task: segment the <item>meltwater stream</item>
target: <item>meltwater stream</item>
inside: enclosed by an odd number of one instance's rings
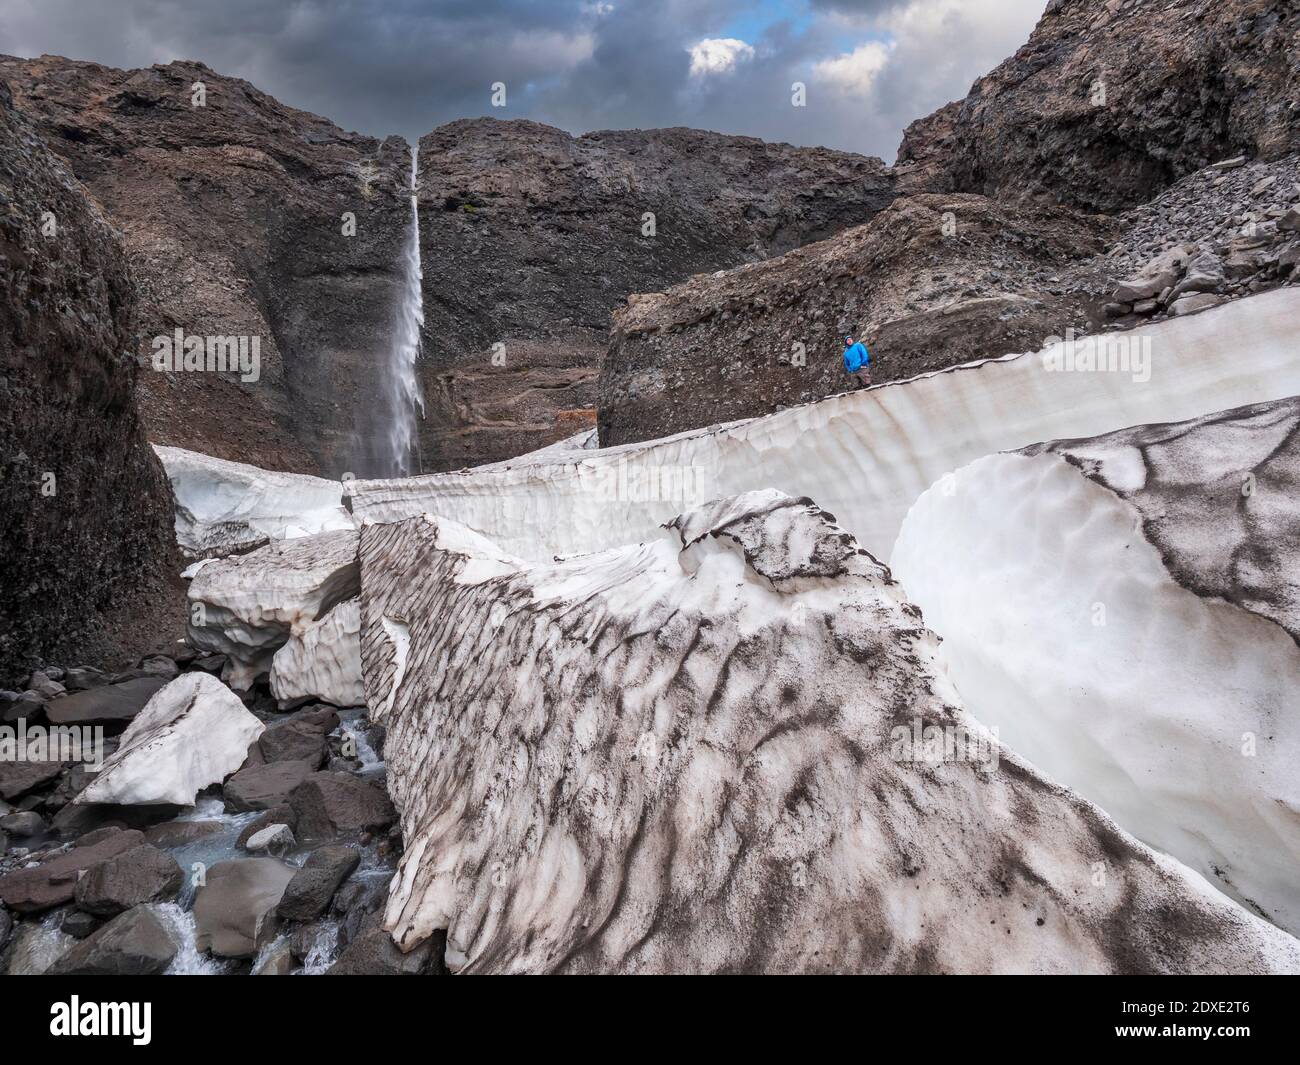
[[[412,473],[412,456],[415,449],[417,411],[422,417],[424,408],[417,375],[417,361],[420,353],[421,331],[424,322],[417,184],[418,144],[412,147],[410,183],[411,218],[408,237],[403,250],[403,271],[395,331],[384,370],[385,378],[383,392],[388,410],[380,431],[386,435],[379,448],[384,467],[378,474],[385,477],[400,477]]]

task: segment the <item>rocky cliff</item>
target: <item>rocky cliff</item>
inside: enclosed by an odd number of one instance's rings
[[[375,448],[387,418],[381,369],[395,332],[405,236],[411,223],[409,147],[398,137],[383,141],[343,131],[324,119],[283,105],[247,83],[189,61],[130,72],[48,56],[30,60],[0,57],[0,73],[12,82],[16,101],[124,233],[125,250],[140,289],[138,357],[149,366],[156,337],[256,337],[260,356],[259,373],[160,371],[142,377],[141,408],[151,440],[270,468],[337,475],[384,472]],[[662,287],[692,275],[775,255],[868,220],[893,198],[893,172],[874,158],[681,129],[593,133],[579,138],[534,122],[473,119],[442,126],[421,138],[418,176],[425,313],[420,371],[425,402],[416,466],[437,470],[502,459],[551,443],[594,420],[595,384],[611,311],[631,292]]]
[[[179,62],[130,72],[50,56],[32,60],[0,58],[0,75],[11,80],[16,102],[120,228],[139,294],[137,356],[150,369],[141,376],[141,409],[150,439],[275,468],[338,473],[366,467],[380,360],[391,335],[402,238],[410,223],[408,147],[398,137],[382,141],[342,131],[324,119],[282,105],[239,79],[222,77],[200,63]],[[154,371],[153,338],[172,337],[179,328],[185,336],[257,338],[260,360],[256,380],[241,372]],[[355,236],[344,235],[345,213],[355,216]],[[196,86],[202,84],[202,106],[196,106]]]
[[[13,105],[9,89],[0,81],[0,491],[5,502],[0,511],[0,682],[64,652],[75,653],[101,637],[111,615],[128,606],[141,620],[153,615],[158,577],[172,561],[171,495],[160,466],[146,442],[136,407],[136,368],[131,352],[135,296],[121,242],[69,173]]]
[[[1295,152],[1300,136],[1300,8],[1291,0],[1052,0],[1027,43],[992,72],[976,81],[967,97],[908,127],[897,159],[909,178],[931,188],[1071,204],[1088,210],[1117,211],[1142,203],[1175,181],[1218,160],[1244,154],[1267,162]]]
[[[1300,17],[1293,5],[1241,0],[1226,4],[1058,0],[1050,5],[1029,43],[959,101],[910,126],[896,166],[897,199],[870,223],[755,267],[696,278],[661,293],[637,294],[615,313],[599,387],[598,420],[602,445],[625,443],[774,410],[850,388],[839,357],[846,330],[868,342],[875,384],[979,358],[1035,350],[1049,340],[1189,313],[1300,278],[1300,113],[1296,39]],[[1096,77],[1101,96],[1088,95]]]
[[[878,160],[824,149],[807,149],[688,129],[598,132],[576,137],[536,122],[475,119],[450,123],[422,137],[419,150],[420,208],[425,314],[423,381],[428,413],[420,429],[425,470],[432,471],[502,459],[548,444],[591,422],[597,372],[612,310],[630,293],[658,288],[697,273],[763,260],[869,220],[894,198],[894,174]]]

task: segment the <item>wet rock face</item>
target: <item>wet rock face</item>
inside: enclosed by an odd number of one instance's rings
[[[652,291],[701,271],[731,267],[776,255],[870,219],[893,199],[893,173],[877,159],[685,129],[591,133],[579,138],[534,122],[477,119],[452,122],[425,135],[420,142],[420,212],[425,312],[423,384],[430,412],[421,428],[424,470],[433,471],[503,459],[553,442],[583,427],[574,414],[594,406],[596,369],[611,311],[631,292]]]
[[[346,132],[323,119],[282,105],[239,79],[223,77],[199,63],[180,62],[130,72],[51,57],[0,60],[0,75],[10,80],[18,106],[124,231],[125,254],[139,289],[138,343],[122,340],[115,348],[138,355],[148,368],[140,375],[142,415],[151,440],[272,468],[335,474],[363,469],[367,453],[357,442],[371,439],[378,376],[374,368],[391,334],[402,238],[409,228],[409,150],[398,137],[383,141]],[[238,372],[157,372],[149,362],[154,337],[172,335],[178,327],[187,335],[259,337],[260,377],[242,382]],[[205,106],[192,106],[193,86],[203,83]],[[344,236],[344,213],[355,215],[355,236]]]
[[[5,592],[0,613],[0,679],[61,653],[76,654],[109,613],[154,592],[158,574],[172,565],[171,495],[159,464],[148,447],[136,410],[137,371],[131,357],[135,297],[119,239],[62,163],[48,151],[0,81],[0,498],[0,586]]]
[[[1099,316],[1099,302],[1081,280],[1065,285],[1062,278],[1103,248],[1111,227],[1106,220],[1051,208],[1014,209],[978,195],[919,195],[898,199],[869,223],[771,261],[693,280],[660,293],[634,296],[614,316],[610,344],[600,377],[598,426],[602,446],[641,441],[728,420],[761,415],[857,387],[842,366],[843,335],[848,332],[868,343],[873,383],[878,384],[984,357],[1037,349],[1043,337],[1086,326]]]
[[[1300,33],[1300,8],[1285,0],[1052,0],[1028,42],[990,74],[976,81],[968,97],[908,127],[897,159],[907,181],[933,188],[1066,203],[1092,210],[1115,211],[1143,202],[1179,178],[1216,161],[1240,154],[1271,160],[1295,151],[1300,138],[1300,66],[1294,41]]]

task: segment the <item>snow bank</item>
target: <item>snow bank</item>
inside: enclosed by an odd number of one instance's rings
[[[1092,436],[1130,425],[1182,420],[1211,411],[1300,393],[1300,289],[1278,289],[1198,314],[1119,334],[1055,345],[1041,353],[979,362],[797,407],[766,417],[604,450],[582,450],[577,439],[519,459],[465,471],[392,481],[358,481],[353,486],[353,510],[358,517],[386,522],[427,512],[451,518],[484,534],[509,553],[532,560],[653,539],[658,526],[694,504],[722,496],[771,487],[814,498],[880,558],[888,556],[906,511],[920,494],[943,475],[984,455],[1056,438]],[[1100,358],[1115,370],[1079,370]]]
[[[456,523],[428,516],[361,529],[362,645],[368,700],[387,726],[388,783],[401,813],[405,848],[384,923],[406,950],[445,927],[451,966],[472,972],[929,971],[1294,971],[1300,968],[1300,943],[1212,890],[1198,877],[1133,840],[1096,807],[1054,784],[980,732],[935,664],[935,641],[883,567],[815,505],[768,490],[686,513],[654,541],[563,561],[521,562]]]
[[[327,615],[336,605],[359,594],[359,571],[356,557],[358,533],[349,529],[278,541],[250,553],[221,559],[207,564],[195,575],[189,587],[188,641],[196,649],[228,655],[226,681],[236,688],[247,688],[259,674],[270,671],[275,653],[295,635],[303,635],[313,623]],[[304,663],[300,650],[288,658],[300,669]],[[339,660],[346,660],[346,651],[338,649]],[[319,632],[312,643],[320,651]]]
[[[235,772],[246,758],[249,745],[262,733],[264,726],[225,685],[205,672],[188,672],[157,691],[123,733],[117,751],[105,761],[101,772],[73,801],[83,804],[162,804],[193,805],[198,792]]]
[[[943,643],[939,655],[971,713],[1047,774],[1090,798],[1141,840],[1180,859],[1233,897],[1292,932],[1300,932],[1300,669],[1297,583],[1300,579],[1300,432],[1300,401],[1290,400],[1169,426],[1146,426],[1109,436],[984,457],[922,494],[904,522],[890,565]]]
[[[274,655],[270,676],[271,691],[282,706],[307,698],[325,701],[341,708],[364,705],[360,649],[360,609],[358,600],[351,599],[337,605],[321,618],[294,633]]]
[[[250,465],[219,459],[174,447],[155,445],[155,450],[164,466],[176,500],[175,521],[178,544],[189,557],[221,556],[251,549],[269,541],[354,527],[354,520],[341,502],[346,490],[343,483],[306,475],[266,471]]]

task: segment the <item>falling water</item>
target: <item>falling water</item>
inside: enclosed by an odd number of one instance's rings
[[[403,273],[396,327],[390,354],[385,386],[388,414],[384,428],[386,449],[381,447],[385,469],[381,471],[383,476],[404,476],[410,474],[415,447],[417,410],[422,417],[424,410],[417,375],[423,320],[422,279],[417,188],[417,146],[412,146],[410,183],[411,223],[403,254]]]

